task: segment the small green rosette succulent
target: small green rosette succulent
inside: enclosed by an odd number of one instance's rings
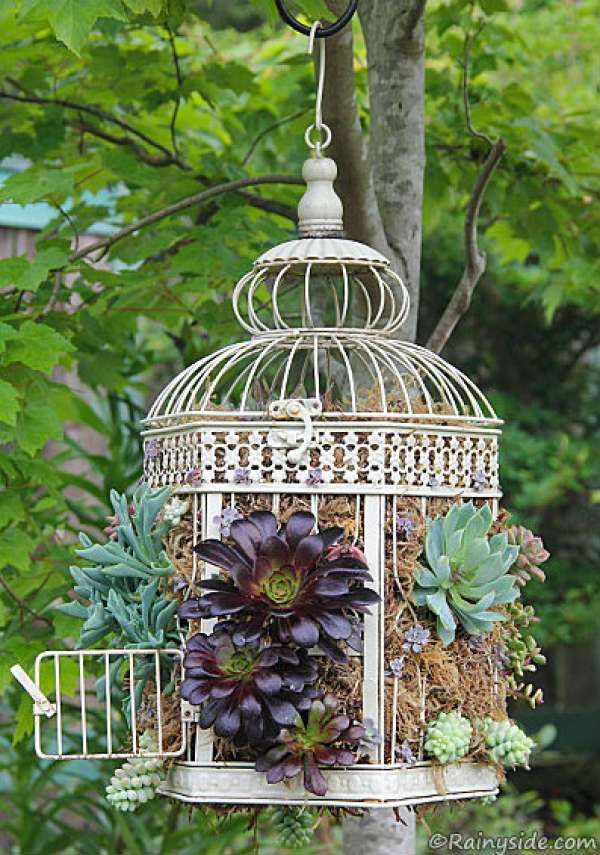
[[[441,763],[446,764],[454,762],[465,756],[468,752],[472,733],[472,727],[469,720],[457,712],[453,711],[448,713],[440,713],[436,720],[429,725],[424,746],[426,751]]]
[[[415,585],[412,596],[417,605],[429,608],[437,617],[437,632],[445,647],[454,641],[458,623],[471,635],[481,635],[490,631],[495,621],[503,620],[502,613],[491,610],[496,606],[511,603],[519,596],[515,577],[508,572],[518,556],[519,547],[508,543],[506,532],[488,536],[493,519],[491,508],[486,503],[479,509],[470,502],[462,505],[454,505],[446,515],[428,523],[425,545],[425,554],[428,566],[417,565],[414,571]]]
[[[535,745],[534,741],[526,735],[524,731],[508,719],[500,721],[496,721],[490,718],[485,718],[483,729],[486,746],[491,759],[507,768],[514,768],[519,765],[528,768],[530,754]]]

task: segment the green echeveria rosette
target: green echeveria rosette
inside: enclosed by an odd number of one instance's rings
[[[469,749],[472,733],[472,727],[469,720],[456,712],[442,713],[429,725],[424,746],[426,751],[441,763],[446,764],[455,762],[466,755]]]
[[[508,719],[499,722],[486,717],[483,728],[485,742],[490,758],[495,762],[507,768],[513,768],[520,766],[528,768],[530,754],[535,745],[534,741],[526,735],[524,731]]]
[[[156,790],[162,780],[163,760],[159,758],[142,756],[129,759],[119,768],[115,771],[110,783],[106,788],[106,799],[117,809],[124,812],[133,812],[143,804],[153,799],[156,795]],[[140,749],[149,752],[156,751],[156,743],[154,737],[145,733],[140,740]]]
[[[486,503],[479,509],[470,502],[462,505],[454,505],[446,515],[428,523],[425,545],[426,567],[418,565],[414,571],[415,584],[413,598],[416,605],[429,608],[437,617],[437,632],[445,647],[454,641],[458,624],[470,635],[481,635],[490,632],[495,622],[503,620],[505,616],[494,607],[512,603],[519,595],[515,577],[509,571],[518,556],[519,547],[509,544],[506,532],[488,536],[493,519],[492,511]]]

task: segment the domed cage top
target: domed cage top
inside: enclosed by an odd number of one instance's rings
[[[306,238],[280,245],[261,256],[252,269],[236,286],[233,299],[235,313],[242,327],[251,335],[247,342],[232,345],[188,367],[165,388],[152,405],[145,423],[148,429],[166,428],[175,424],[203,422],[211,418],[256,420],[268,414],[270,404],[295,398],[319,400],[324,418],[335,420],[363,418],[438,424],[476,424],[489,427],[499,423],[491,405],[471,380],[436,354],[414,344],[394,338],[408,317],[409,299],[405,285],[382,255],[359,243],[337,238]]]

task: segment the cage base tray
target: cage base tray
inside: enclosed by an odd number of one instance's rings
[[[387,768],[362,766],[351,769],[322,770],[329,786],[326,797],[315,796],[304,789],[300,777],[290,782],[270,785],[266,781],[264,775],[249,767],[232,764],[208,765],[186,762],[176,762],[171,768],[166,780],[159,789],[159,793],[170,798],[190,803],[259,805],[266,804],[380,808],[491,796],[498,792],[498,780],[493,767],[469,762],[454,764],[443,767],[424,762],[408,767],[391,767]]]

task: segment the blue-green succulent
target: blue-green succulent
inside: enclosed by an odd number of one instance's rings
[[[425,547],[426,566],[417,565],[414,571],[415,585],[412,596],[417,605],[429,608],[437,616],[437,632],[445,647],[453,641],[459,623],[469,635],[481,635],[491,631],[494,622],[504,619],[502,613],[493,609],[497,606],[513,602],[519,595],[516,579],[509,572],[518,555],[519,547],[508,543],[507,533],[489,534],[493,519],[490,507],[486,503],[479,509],[470,502],[462,505],[454,505],[446,515],[433,521],[428,520]]]
[[[170,495],[170,487],[152,491],[144,485],[134,494],[132,505],[125,496],[112,491],[111,500],[115,513],[109,529],[110,539],[104,544],[94,543],[88,535],[80,534],[81,548],[76,553],[91,564],[85,567],[71,566],[70,573],[75,582],[74,592],[89,602],[85,604],[78,600],[58,606],[60,611],[84,621],[77,647],[81,649],[92,645],[108,635],[120,646],[131,648],[162,648],[169,644],[169,628],[179,602],[160,594],[161,580],[173,573],[173,567],[163,548],[162,539],[171,524],[160,520],[160,513]]]

